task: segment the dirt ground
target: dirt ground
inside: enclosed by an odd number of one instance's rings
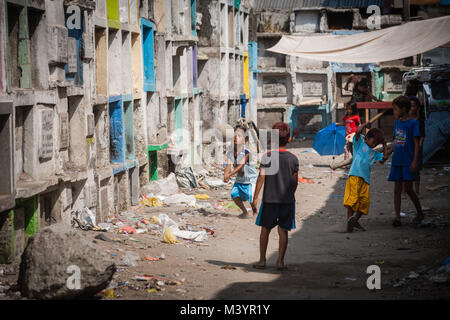
[[[372,172],[370,189],[371,203],[369,215],[360,219],[367,232],[345,233],[346,211],[342,204],[348,169],[340,169],[332,172],[329,167],[332,157],[321,157],[311,150],[312,141],[295,141],[288,149],[299,157],[300,165],[299,177],[311,179],[314,183],[299,183],[296,195],[296,228],[289,233],[289,244],[285,260],[289,270],[277,271],[275,265],[278,247],[278,236],[275,229],[271,232],[267,256],[267,268],[263,270],[253,269],[251,264],[259,259],[259,227],[255,225],[255,219],[237,219],[238,211],[210,209],[202,210],[180,206],[157,208],[130,209],[129,213],[149,218],[164,212],[182,226],[190,225],[195,231],[206,225],[215,232],[203,242],[198,244],[182,240],[176,244],[162,243],[159,233],[150,233],[126,235],[111,232],[103,233],[114,242],[107,242],[93,239],[100,233],[92,231],[81,231],[110,254],[113,260],[119,265],[126,251],[137,252],[142,259],[135,268],[119,266],[114,278],[116,285],[113,298],[100,294],[98,298],[107,299],[279,299],[450,299],[450,273],[436,273],[450,254],[450,171],[446,171],[443,165],[425,168],[422,172],[421,201],[426,217],[424,225],[420,227],[413,227],[410,222],[416,213],[410,199],[402,200],[402,212],[406,213],[402,227],[394,228],[391,223],[393,219],[393,183],[387,181],[390,165],[375,164]],[[219,200],[230,201],[230,185],[223,189],[183,191],[188,194],[208,193],[213,208]],[[367,275],[366,270],[369,265],[378,265],[381,270],[381,290],[368,290],[366,286]],[[132,277],[144,275],[172,279],[180,282],[171,285],[168,280],[155,291],[153,281],[137,281]],[[0,275],[0,282],[12,284],[17,280],[18,272],[17,267],[6,275]],[[166,259],[157,261],[147,261],[143,257],[160,257],[163,253]],[[2,299],[18,299],[19,295],[9,294]],[[436,190],[427,192],[426,187],[440,187]],[[338,156],[335,161],[343,160],[343,156]]]

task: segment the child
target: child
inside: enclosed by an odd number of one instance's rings
[[[415,191],[418,197],[420,196],[420,172],[423,166],[423,144],[425,137],[425,128],[424,115],[421,106],[420,102],[417,97],[411,95],[410,99],[411,107],[409,116],[419,122],[419,127],[420,133],[419,144],[418,167],[416,175],[415,187]]]
[[[286,150],[286,146],[290,139],[290,130],[288,124],[280,122],[275,124],[272,129],[279,131],[279,149],[267,152],[261,159],[260,171],[256,185],[256,189],[252,207],[256,208],[259,192],[264,184],[264,188],[262,202],[256,221],[256,225],[261,226],[260,241],[260,260],[252,266],[260,269],[265,268],[266,262],[266,253],[269,235],[272,228],[278,225],[279,243],[279,253],[276,266],[279,271],[285,269],[284,258],[288,242],[288,231],[295,227],[295,193],[298,183],[298,173],[299,163],[297,157]]]
[[[344,159],[345,160],[349,158],[349,155],[353,155],[353,143],[352,145],[353,138],[353,134],[361,123],[360,118],[358,114],[356,102],[350,100],[346,105],[346,113],[343,118],[343,123],[336,123],[337,126],[345,126],[345,133],[346,143],[344,149],[345,152]]]
[[[376,101],[381,101],[375,97],[371,92],[369,89],[369,82],[367,78],[363,78],[358,81],[354,74],[351,74],[348,78],[346,84],[344,85],[344,89],[348,91],[348,86],[351,81],[354,85],[351,100],[357,102],[369,102],[373,100]]]
[[[371,168],[375,161],[379,161],[383,164],[386,159],[387,149],[383,133],[380,129],[374,128],[369,131],[365,137],[361,135],[365,127],[370,127],[370,123],[365,123],[357,128],[353,139],[354,151],[353,161],[349,173],[349,177],[346,184],[344,199],[344,205],[347,209],[347,232],[352,232],[355,227],[364,231],[366,230],[359,224],[359,220],[362,214],[368,215],[370,203],[370,196],[369,189]],[[379,152],[373,150],[378,144],[383,144],[384,150],[384,156]]]
[[[245,146],[245,142],[248,142],[247,129],[244,125],[237,125],[234,130],[235,131],[234,140],[234,148],[228,150],[227,155],[227,163],[224,176],[224,182],[228,182],[231,176],[236,175],[236,179],[231,192],[231,196],[236,205],[241,209],[242,213],[238,218],[247,218],[247,210],[242,201],[248,201],[252,204],[255,187],[254,187],[258,173],[254,166],[251,163],[251,153]],[[252,207],[254,214],[256,213],[256,208]],[[234,169],[235,170],[231,171],[231,166],[233,165]]]
[[[409,113],[411,106],[408,96],[398,96],[393,102],[394,117],[397,119],[395,123],[394,132],[394,139],[393,146],[389,150],[389,155],[394,152],[388,181],[395,181],[394,198],[395,213],[396,217],[392,224],[395,227],[401,226],[400,218],[401,200],[402,185],[404,181],[406,193],[408,194],[417,210],[417,214],[413,222],[420,223],[423,219],[423,214],[419,200],[412,187],[412,181],[416,180],[416,176],[419,163],[419,145],[420,131],[419,124],[416,120],[409,118]]]

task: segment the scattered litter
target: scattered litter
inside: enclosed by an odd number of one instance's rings
[[[354,281],[358,280],[355,278],[347,277],[343,280]]]
[[[196,199],[194,195],[187,195],[183,193],[178,193],[180,194],[175,194],[171,196],[167,197],[159,197],[162,201],[164,203],[168,205],[172,205],[187,204],[188,206],[195,207],[196,203]]]
[[[224,187],[224,182],[222,180],[218,179],[209,179],[207,178],[206,177],[205,182],[209,187],[214,188],[220,188]]]
[[[136,234],[141,234],[147,232],[147,229],[145,229],[139,228],[141,229],[136,229]]]
[[[177,223],[171,219],[165,214],[160,214],[159,219],[160,222],[163,226],[163,241],[169,243],[173,243],[177,242],[176,237],[188,240],[192,240],[198,242],[202,242],[207,236],[206,231],[204,230],[196,232],[192,231],[180,230]]]
[[[230,270],[235,270],[236,268],[236,267],[229,265],[224,265],[226,266],[222,266],[221,269]]]
[[[157,293],[158,291],[158,290],[154,288],[152,289],[147,289],[147,292],[150,293]]]
[[[98,234],[95,238],[96,239],[108,242],[112,242],[114,241],[110,239],[103,234],[102,233]]]
[[[400,216],[402,217],[406,217],[408,215],[406,213],[402,212],[400,212]]]
[[[187,293],[187,290],[179,288],[180,289],[176,289],[177,292],[186,293]]]
[[[100,223],[99,222],[98,226],[101,230],[102,231],[109,231],[113,226],[113,224],[111,223],[102,223],[104,222]]]
[[[114,295],[114,289],[107,289],[105,292],[105,296],[108,298],[112,298],[116,297]]]
[[[204,200],[211,199],[209,198],[211,197],[206,194],[199,194],[194,196],[196,197],[195,198],[200,200]]]
[[[120,229],[120,233],[127,234],[134,234],[136,233],[136,229],[132,227],[126,225]]]
[[[449,280],[448,279],[446,276],[440,275],[435,275],[430,277],[429,276],[429,280],[435,283],[445,283]]]
[[[124,256],[122,260],[122,265],[127,266],[136,267],[137,265],[137,261],[140,260],[140,256],[136,253],[131,251],[126,251]]]
[[[171,173],[165,178],[156,180],[149,183],[141,188],[142,194],[148,196],[153,193],[164,196],[169,196],[178,193],[179,189],[175,174]]]
[[[419,276],[419,274],[415,272],[411,271],[408,277],[408,278],[413,279],[417,279]]]
[[[215,233],[216,232],[209,227],[204,227],[202,228],[208,232],[210,232],[211,235],[214,235]]]
[[[428,191],[434,191],[448,187],[448,185],[439,185],[437,186],[427,186],[424,188]]]
[[[170,226],[166,228],[165,229],[163,233],[163,242],[171,244],[175,244],[175,243],[179,242],[176,238],[175,234],[174,233],[173,228],[174,227]]]
[[[102,230],[96,224],[96,218],[95,216],[89,208],[84,208],[81,210],[77,210],[74,212],[72,212],[72,219],[71,223],[72,227],[78,227],[83,230],[93,230],[97,231]]]
[[[393,284],[393,286],[394,288],[401,287],[406,283],[406,280],[404,279],[402,279],[398,281]]]
[[[156,197],[148,197],[144,196],[144,197],[139,203],[142,205],[149,207],[162,207],[163,205],[163,203],[159,201],[160,200]]]
[[[166,258],[164,253],[162,253],[159,257],[160,260],[165,260]]]
[[[198,185],[197,180],[193,171],[191,167],[186,167],[180,169],[175,173],[176,179],[179,185],[184,188],[192,189],[198,187]]]
[[[314,181],[310,180],[311,179],[303,178],[299,177],[298,180],[298,182],[303,183],[307,183],[314,184]]]
[[[145,260],[150,261],[158,261],[161,259],[157,257],[144,257]]]

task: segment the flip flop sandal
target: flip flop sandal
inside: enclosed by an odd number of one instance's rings
[[[288,269],[287,265],[282,266],[284,267],[277,267],[276,269],[280,271],[283,271]]]
[[[355,227],[357,222],[355,217],[353,216],[349,218],[347,222],[347,232],[350,233],[352,232]]]
[[[266,266],[264,264],[264,266],[253,264],[253,266],[252,264],[253,268],[258,269],[265,269]]]

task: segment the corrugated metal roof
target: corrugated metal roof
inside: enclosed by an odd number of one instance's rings
[[[381,8],[384,4],[384,0],[253,0],[255,9],[292,9],[296,8],[319,7],[344,8],[365,8],[371,5],[377,5]]]

